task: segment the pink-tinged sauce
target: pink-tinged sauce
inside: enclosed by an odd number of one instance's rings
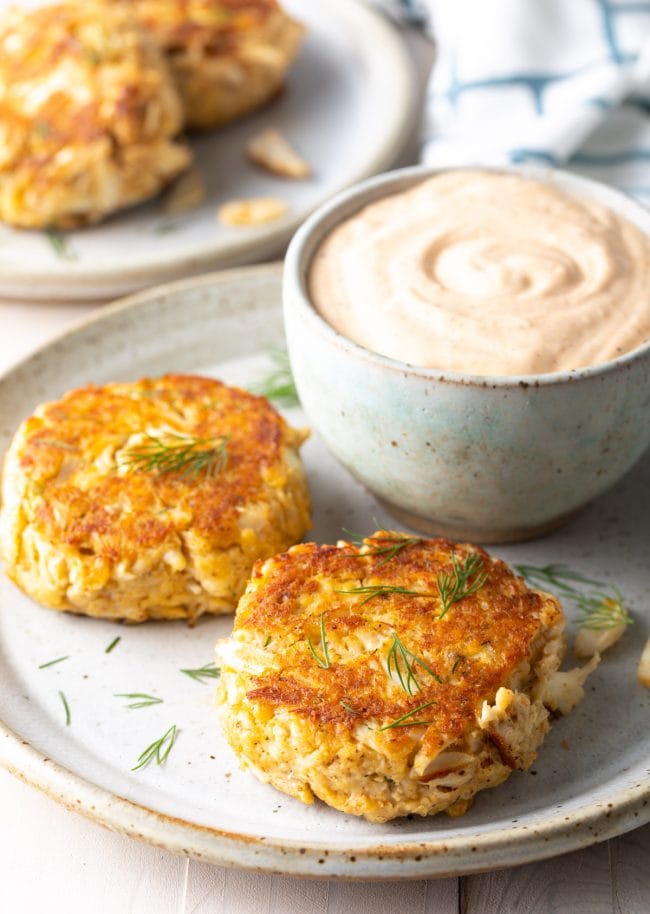
[[[631,222],[602,205],[563,192],[552,185],[512,174],[475,171],[454,171],[430,178],[410,189],[372,203],[334,229],[318,249],[309,272],[309,294],[316,309],[338,331],[366,348],[414,365],[484,375],[538,374],[575,369],[608,361],[650,340],[650,238]]]

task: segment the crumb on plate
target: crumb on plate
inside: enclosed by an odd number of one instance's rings
[[[218,218],[225,225],[231,227],[247,227],[256,226],[272,222],[284,216],[289,208],[287,202],[279,198],[271,197],[258,197],[228,201],[220,206],[217,211]]]
[[[303,179],[310,176],[312,171],[307,161],[300,156],[281,132],[275,128],[268,128],[252,137],[246,145],[246,155],[253,163],[278,176],[296,179]]]

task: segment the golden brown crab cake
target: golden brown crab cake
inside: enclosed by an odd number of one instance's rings
[[[150,35],[137,23],[128,7],[118,3],[88,0],[36,9],[11,9],[4,14],[0,25],[0,219],[23,228],[55,227],[68,228],[97,222],[114,211],[148,199],[185,169],[192,158],[189,149],[175,139],[183,124],[182,106],[166,61]]]
[[[168,375],[158,379],[86,387],[71,391],[58,401],[42,405],[19,427],[5,460],[0,543],[8,575],[36,601],[54,609],[138,623],[149,618],[194,620],[203,613],[219,614],[234,610],[254,563],[298,541],[310,524],[308,487],[298,451],[307,434],[291,428],[265,399],[201,376]]]
[[[341,541],[337,546],[304,544],[258,564],[237,609],[233,634],[217,644],[217,662],[222,671],[216,699],[226,738],[243,763],[263,781],[309,804],[316,796],[337,809],[378,822],[407,814],[464,813],[477,791],[500,784],[515,769],[529,768],[550,724],[544,692],[559,668],[564,651],[564,613],[554,596],[528,588],[507,566],[478,547],[381,531],[357,545]]]
[[[203,129],[221,126],[248,114],[269,102],[282,88],[287,71],[298,53],[304,32],[303,26],[285,13],[276,0],[133,0],[134,7],[142,23],[149,29],[168,56],[182,97],[187,127]]]

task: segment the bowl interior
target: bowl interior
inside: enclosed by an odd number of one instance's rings
[[[577,370],[534,374],[508,375],[489,375],[443,370],[415,365],[378,353],[355,342],[334,329],[320,314],[311,302],[308,287],[309,271],[315,254],[323,241],[333,229],[371,203],[383,197],[405,191],[419,183],[442,172],[476,170],[463,167],[442,169],[419,165],[393,171],[368,179],[337,195],[308,218],[291,240],[285,262],[285,287],[294,283],[300,299],[299,305],[318,332],[327,335],[341,347],[379,363],[427,376],[443,378],[484,386],[486,382],[506,386],[515,386],[521,383],[548,384],[595,372],[650,351],[650,339],[615,359]],[[513,165],[507,168],[480,165],[479,170],[494,173],[514,173],[531,179],[549,183],[572,196],[589,200],[609,208],[635,225],[650,238],[650,211],[624,193],[610,186],[567,171],[532,165]]]

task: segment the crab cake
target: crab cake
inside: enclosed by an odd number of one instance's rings
[[[133,0],[133,5],[142,23],[149,29],[168,56],[182,97],[187,127],[202,129],[221,126],[262,107],[281,90],[288,69],[298,53],[304,32],[303,26],[287,15],[275,0]]]
[[[245,765],[263,781],[309,804],[317,797],[339,810],[379,822],[408,814],[464,813],[477,791],[500,784],[515,769],[529,768],[550,725],[546,694],[556,676],[564,651],[564,613],[554,596],[528,588],[506,565],[477,547],[380,531],[358,545],[342,542],[336,546],[304,544],[258,564],[237,609],[233,635],[217,644],[217,661],[222,671],[216,700],[227,740]],[[572,685],[567,680],[560,690],[577,704],[586,672],[581,669]]]
[[[168,374],[160,379],[86,387],[69,392],[58,401],[42,405],[20,426],[6,457],[3,481],[3,508],[0,520],[0,543],[8,575],[31,597],[50,608],[129,622],[184,618],[193,621],[203,613],[219,614],[232,611],[244,589],[254,562],[298,541],[310,524],[308,489],[298,450],[307,433],[291,429],[265,399],[207,378]]]
[[[192,158],[188,148],[174,139],[182,127],[182,107],[166,61],[152,39],[123,4],[89,0],[36,9],[13,9],[5,13],[0,24],[0,219],[26,228],[53,227],[68,228],[97,222],[112,212],[148,199],[186,168]]]

